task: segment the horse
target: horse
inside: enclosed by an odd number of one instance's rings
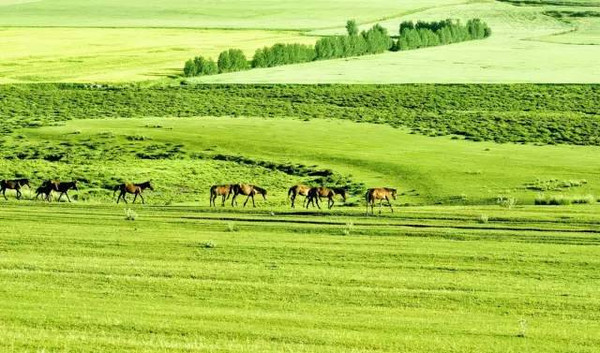
[[[348,192],[346,188],[344,187],[333,187],[331,188],[337,197],[338,194],[342,198],[343,202],[346,202],[348,196]]]
[[[59,203],[63,195],[66,195],[68,202],[72,202],[71,201],[68,194],[69,189],[78,190],[77,184],[77,180],[73,180],[75,181],[67,182],[55,182],[55,191],[60,192],[60,193],[58,200],[57,200]]]
[[[365,195],[366,201],[366,207],[367,215],[369,214],[368,209],[371,204],[371,213],[374,214],[374,205],[377,200],[380,200],[379,207],[379,214],[381,214],[382,201],[385,199],[387,201],[392,213],[394,212],[390,199],[391,196],[395,201],[397,194],[397,190],[392,188],[372,188],[368,189]]]
[[[222,206],[225,206],[225,201],[230,197],[233,192],[233,186],[229,184],[224,184],[226,185],[215,185],[211,186],[210,191],[210,206],[214,206],[216,207],[215,199],[219,196],[223,197],[222,198]]]
[[[302,184],[298,184],[293,186],[288,190],[288,196],[291,202],[291,207],[295,209],[295,200],[298,195],[304,196],[303,206],[307,199],[308,194],[311,187]]]
[[[31,188],[29,184],[29,179],[23,178],[24,179],[2,180],[0,182],[0,190],[2,193],[5,199],[8,200],[8,199],[5,194],[5,193],[7,189],[11,189],[16,191],[16,198],[17,200],[21,198],[22,194],[20,190],[22,186],[27,186]]]
[[[314,206],[316,200],[316,205],[320,210],[319,200],[325,196],[328,200],[328,209],[330,209],[334,206],[335,202],[334,197],[335,193],[332,189],[324,187],[314,187],[309,190],[307,198],[306,208],[308,209],[310,204]]]
[[[125,197],[127,193],[131,194],[135,194],[133,202],[134,204],[138,196],[142,199],[142,204],[145,204],[144,197],[143,199],[142,192],[147,188],[153,191],[155,190],[151,184],[151,181],[147,181],[139,184],[133,183],[125,183],[118,185],[114,188],[113,198],[116,191],[121,191],[117,199],[117,205],[122,198],[124,202],[127,203]]]
[[[247,196],[247,198],[242,206],[245,207],[249,199],[252,197],[253,207],[257,207],[255,205],[254,195],[258,194],[262,195],[264,200],[267,200],[267,190],[257,186],[249,184],[236,184],[232,186],[233,194],[231,205],[234,206],[235,200],[239,194]]]
[[[35,199],[37,200],[41,194],[42,196],[43,194],[43,200],[50,201],[50,199],[52,191],[58,191],[58,182],[50,180],[48,180],[43,182],[41,186],[39,186],[36,190],[36,194]]]

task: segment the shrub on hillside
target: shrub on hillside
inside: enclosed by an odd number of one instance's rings
[[[219,70],[216,63],[211,59],[206,59],[201,56],[199,56],[189,60],[185,63],[184,70],[184,75],[188,77],[210,75],[217,74]]]
[[[218,69],[219,73],[223,73],[239,71],[246,70],[250,68],[250,66],[243,52],[239,49],[230,49],[225,51],[224,51],[219,55],[218,62]]]

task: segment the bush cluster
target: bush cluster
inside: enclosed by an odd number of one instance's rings
[[[211,75],[219,73],[219,69],[216,63],[211,59],[206,59],[201,56],[189,60],[185,63],[184,70],[184,75],[188,77],[199,76]]]
[[[126,85],[91,88],[85,85],[69,84],[38,84],[34,85],[0,85],[0,130],[4,135],[0,140],[11,146],[14,142],[5,135],[17,128],[53,125],[69,119],[130,118],[153,116],[187,117],[198,116],[235,116],[292,117],[302,119],[331,118],[406,127],[417,133],[432,136],[452,135],[474,141],[492,141],[499,142],[589,145],[600,145],[600,116],[597,109],[600,98],[599,85],[537,85],[527,84],[505,85],[316,85],[210,85],[147,87]],[[17,153],[13,148],[7,156],[13,156]],[[24,148],[21,153],[31,154]]]
[[[443,21],[439,21],[427,22],[419,21],[415,23],[411,21],[406,21],[400,24],[398,40],[394,44],[393,50],[406,50],[450,44],[470,40],[482,39],[491,36],[491,28],[484,22],[479,19],[471,19],[464,26],[460,21],[448,19]]]

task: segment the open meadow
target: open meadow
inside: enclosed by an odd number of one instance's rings
[[[1,351],[154,352],[460,352],[596,352],[600,343],[599,254],[599,206],[584,206],[545,210],[529,206],[508,210],[497,206],[403,208],[393,215],[367,219],[360,211],[313,214],[292,213],[283,208],[235,213],[196,207],[134,206],[136,220],[126,220],[122,207],[102,205],[51,205],[4,203],[0,215],[0,345]]]

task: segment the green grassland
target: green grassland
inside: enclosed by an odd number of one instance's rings
[[[350,214],[319,218],[282,213],[257,212],[226,215],[195,208],[136,207],[137,220],[126,221],[121,206],[12,205],[2,207],[0,235],[0,350],[7,352],[55,351],[102,352],[432,352],[596,352],[599,346],[598,239],[598,206],[589,206],[540,212],[532,207],[509,211],[498,208],[408,208],[395,216],[376,219]],[[482,213],[490,216],[486,225],[476,221]]]

